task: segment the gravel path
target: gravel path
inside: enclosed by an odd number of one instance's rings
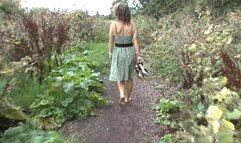
[[[106,76],[104,79],[105,88],[105,92],[104,96],[111,102],[109,104],[97,109],[97,117],[90,117],[85,120],[76,120],[67,122],[61,129],[64,134],[68,136],[78,133],[82,133],[85,138],[87,143],[160,143],[160,138],[166,131],[165,127],[161,125],[156,125],[153,121],[155,116],[155,112],[152,108],[154,104],[158,101],[161,95],[163,94],[162,89],[162,83],[158,83],[155,79],[149,79],[143,82],[138,79],[134,80],[134,87],[132,95],[132,100],[129,104],[122,106],[118,106],[119,93],[115,82],[108,81]],[[157,86],[160,88],[155,88]]]

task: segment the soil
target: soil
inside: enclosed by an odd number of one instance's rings
[[[163,82],[158,81],[154,78],[143,81],[137,80],[139,79],[134,80],[134,85],[132,95],[132,101],[128,104],[121,106],[118,105],[119,95],[117,87],[116,82],[112,82],[107,79],[107,77],[104,77],[104,83],[105,89],[104,96],[108,99],[109,103],[97,109],[97,116],[93,117],[89,117],[84,120],[75,120],[67,122],[61,129],[61,130],[66,136],[70,136],[74,134],[78,133],[83,135],[87,143],[160,143],[160,137],[164,135],[169,132],[173,132],[169,128],[163,125],[158,125],[154,123],[154,119],[156,114],[153,107],[164,93],[165,86]]]

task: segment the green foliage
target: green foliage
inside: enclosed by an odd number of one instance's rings
[[[20,1],[18,0],[1,0],[0,3],[0,12],[2,12],[6,14],[10,15],[14,14],[19,11],[20,7]]]
[[[147,14],[148,16],[152,16],[156,18],[159,18],[165,15],[170,13],[175,12],[178,10],[183,8],[187,5],[192,3],[194,1],[192,0],[181,0],[183,1],[175,0],[171,0],[167,1],[163,0],[139,0],[139,1],[141,5],[141,10],[143,14]]]
[[[107,44],[109,31],[110,25],[110,21],[105,20],[102,18],[96,18],[92,20],[93,29],[93,33],[92,36],[93,34],[92,40],[95,42],[106,42]]]
[[[169,113],[171,111],[175,111],[179,110],[181,106],[179,101],[178,100],[170,101],[169,99],[161,98],[159,102],[154,108],[154,109],[159,111],[160,112],[166,114],[164,113]]]
[[[161,98],[159,103],[157,105],[156,104],[154,108],[158,113],[154,121],[159,124],[160,123],[167,125],[171,125],[169,126],[173,127],[177,124],[176,123],[175,121],[171,121],[170,114],[174,114],[172,113],[179,111],[181,108],[181,104],[178,100],[174,100],[172,101],[168,99],[162,98]]]
[[[180,99],[184,100],[186,108],[176,116],[176,113],[158,114],[155,121],[164,124],[171,124],[170,120],[165,120],[173,117],[181,116],[182,118],[176,120],[184,131],[176,133],[173,137],[173,141],[186,143],[199,142],[222,142],[239,142],[240,138],[239,134],[241,130],[239,126],[234,126],[240,124],[240,89],[241,85],[240,58],[240,46],[239,42],[240,36],[240,11],[238,10],[227,14],[227,16],[221,17],[218,20],[211,16],[216,15],[213,10],[203,11],[199,9],[197,16],[193,13],[188,15],[181,13],[174,13],[159,19],[155,30],[151,31],[153,39],[147,52],[151,67],[155,68],[165,78],[174,77],[178,81],[182,78],[182,87],[189,89],[179,94]],[[220,112],[222,116],[214,119],[209,119],[209,112],[215,108],[215,113]]]
[[[86,143],[86,139],[85,138],[82,134],[78,133],[73,134],[75,135],[70,135],[72,136],[65,139],[65,143]]]
[[[102,85],[99,78],[100,73],[95,73],[89,66],[93,65],[92,61],[90,61],[84,54],[78,53],[73,54],[71,51],[65,55],[62,66],[58,67],[50,73],[50,77],[49,75],[44,82],[48,84],[48,90],[43,94],[38,96],[31,106],[32,112],[34,116],[40,120],[39,128],[55,128],[61,125],[68,119],[75,117],[79,117],[83,118],[88,116],[92,112],[92,108],[103,104],[107,101],[101,96],[102,90]]]
[[[69,38],[68,34],[69,26],[66,21],[65,17],[59,13],[48,13],[38,13],[34,15],[27,13],[23,14],[19,17],[12,17],[14,18],[4,20],[4,23],[0,23],[1,27],[0,32],[1,39],[0,37],[0,48],[1,50],[0,55],[3,56],[3,60],[9,62],[11,61],[20,62],[21,59],[28,57],[27,65],[24,65],[24,67],[29,69],[33,68],[37,69],[36,70],[35,74],[37,74],[41,82],[47,73],[45,69],[51,70],[51,67],[53,63],[57,65],[61,64],[61,55],[66,43]],[[50,59],[54,57],[55,61]]]
[[[184,75],[185,82],[188,83],[191,88],[189,92],[186,96],[189,97],[189,102],[185,102],[190,106],[190,111],[184,111],[190,114],[185,117],[183,128],[184,132],[180,132],[175,136],[175,140],[186,142],[191,142],[196,141],[199,143],[205,142],[210,143],[216,140],[218,142],[225,142],[230,143],[236,140],[240,140],[240,136],[235,136],[235,132],[240,132],[240,127],[234,125],[235,121],[240,119],[240,68],[238,63],[239,59],[233,57],[239,56],[237,43],[236,38],[239,37],[238,30],[240,28],[238,20],[240,17],[239,12],[235,13],[231,13],[221,22],[211,21],[210,13],[206,11],[198,21],[192,20],[195,24],[189,24],[196,27],[193,30],[197,28],[204,33],[199,33],[199,37],[192,37],[193,43],[189,41],[184,42],[180,52],[182,63],[181,62],[185,74]],[[197,31],[191,33],[189,30],[190,36]],[[180,29],[185,29],[181,25]]]
[[[150,17],[148,17],[139,15],[134,17],[134,21],[137,27],[140,44],[141,49],[142,48],[146,48],[145,45],[148,45],[152,43],[154,38],[153,32],[154,33],[157,27],[157,23],[158,24],[156,20]]]
[[[148,47],[152,48],[148,51],[148,56],[150,59],[149,63],[148,64],[150,68],[154,69],[157,75],[164,79],[169,79],[174,82],[179,82],[182,74],[182,69],[181,69],[178,56],[174,56],[172,55],[176,55],[176,51],[167,45],[163,43],[158,42],[158,44],[152,44]]]
[[[22,22],[24,27],[24,31],[27,36],[28,37],[21,41],[18,48],[23,48],[27,51],[23,51],[25,55],[20,55],[22,56],[26,56],[26,55],[30,56],[31,63],[37,62],[38,64],[37,69],[38,67],[38,72],[40,81],[41,83],[44,78],[44,70],[47,66],[50,72],[52,67],[51,65],[53,64],[51,60],[54,56],[54,64],[58,65],[62,64],[62,53],[66,43],[69,39],[69,26],[64,16],[59,13],[38,13],[40,14],[31,15],[27,15],[29,14],[22,15]],[[17,48],[14,50],[17,51]]]
[[[160,22],[158,22],[154,19],[150,17],[141,16],[137,16],[136,18],[135,16],[135,22],[138,28],[139,38],[140,42],[140,46],[142,49],[142,53],[144,53],[146,57],[144,57],[148,60],[147,65],[152,69],[153,69],[155,75],[157,75],[163,78],[168,78],[172,81],[176,82],[179,81],[182,74],[181,67],[179,62],[179,58],[178,54],[177,47],[173,46],[170,46],[169,42],[172,42],[166,40],[170,36],[171,38],[171,34],[168,26],[166,20],[160,20]]]
[[[47,8],[41,8],[35,7],[37,8],[31,8],[30,10],[30,14],[33,15],[41,13],[47,13],[51,11]]]
[[[107,70],[109,69],[110,65],[108,57],[108,47],[107,43],[89,43],[88,45],[87,43],[86,49],[88,50],[87,55],[88,59],[92,62],[95,63],[94,67],[91,67],[96,71],[102,72],[100,73],[102,74],[106,74]]]
[[[92,41],[99,42],[107,42],[108,38],[109,29],[110,23],[110,21],[106,20],[102,17],[91,17],[87,14],[82,11],[76,11],[72,13],[70,13],[65,15],[66,18],[69,19],[70,31],[70,37],[71,41],[77,41],[79,42],[84,41],[88,42]]]
[[[1,139],[0,138],[0,142],[9,143],[62,143],[66,142],[64,140],[58,132],[54,131],[46,131],[40,130],[29,125],[21,125],[17,127],[15,127],[9,128],[9,129],[5,131]]]
[[[90,18],[89,18],[87,14],[85,12],[81,11],[74,11],[76,12],[66,14],[65,16],[68,20],[68,24],[70,25],[70,39],[73,41],[82,42],[80,41],[85,41],[87,42],[92,40],[93,28],[92,24],[92,20],[95,20]]]
[[[19,121],[26,120],[27,118],[27,116],[22,111],[19,107],[17,107],[13,104],[7,99],[5,98],[1,98],[0,101],[0,116],[5,118],[7,119]]]
[[[167,134],[160,139],[160,143],[172,143],[172,135],[171,134]]]
[[[7,83],[7,79],[2,79],[0,82],[0,95],[2,95],[5,91],[5,90]]]
[[[21,24],[19,24],[19,20],[18,19],[17,21],[15,17],[10,18],[13,20],[11,22],[10,20],[5,18],[6,14],[4,14],[0,13],[0,49],[0,57],[1,65],[7,61],[9,56],[11,55],[11,53],[15,48],[16,45],[17,47],[19,43],[22,36],[24,35],[22,30],[21,29]],[[23,52],[18,51],[21,53]]]
[[[180,34],[176,35],[172,28],[171,21],[172,17],[166,17],[162,19],[161,19],[157,22],[150,18],[147,18],[143,17],[142,20],[137,22],[140,27],[140,33],[141,35],[145,35],[143,39],[144,44],[146,44],[144,51],[146,51],[146,57],[148,61],[148,66],[154,70],[154,74],[159,76],[162,78],[166,78],[172,80],[170,81],[179,82],[183,73],[181,67],[179,54],[180,54],[179,44],[180,40],[177,40],[177,37],[181,37],[181,35]],[[142,25],[142,21],[143,19],[143,23]]]
[[[29,108],[30,106],[37,97],[38,94],[42,94],[46,89],[46,87],[44,84],[40,85],[39,82],[38,78],[29,76],[30,75],[25,76],[24,73],[16,73],[14,78],[11,80],[8,88],[11,89],[7,94],[6,96],[11,99],[12,103],[24,110],[29,112]]]
[[[158,19],[168,14],[170,14],[179,11],[186,11],[195,15],[196,14],[200,14],[195,12],[199,12],[203,10],[212,10],[213,14],[219,16],[231,11],[236,8],[240,8],[241,4],[240,0],[181,0],[183,1],[175,0],[167,0],[169,1],[163,0],[138,0],[140,4],[138,12],[142,14],[154,17]]]

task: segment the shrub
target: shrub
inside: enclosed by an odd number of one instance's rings
[[[63,143],[65,142],[63,138],[58,132],[54,131],[46,131],[40,130],[32,126],[28,125],[21,125],[17,127],[15,127],[9,128],[9,129],[5,131],[1,139],[0,138],[0,142],[9,143],[34,143],[41,143],[45,142],[52,143]]]
[[[240,11],[238,10],[230,13],[226,16],[214,20],[211,16],[212,14],[208,11],[202,12],[198,18],[192,15],[180,16],[180,14],[174,14],[159,20],[162,21],[166,21],[156,33],[156,41],[153,43],[160,47],[168,45],[171,50],[162,48],[167,53],[177,56],[179,60],[175,60],[182,69],[183,87],[190,89],[185,93],[184,97],[190,100],[186,102],[189,107],[182,112],[183,122],[182,131],[176,134],[173,139],[174,142],[216,142],[239,142],[240,140],[239,132],[241,127],[235,126],[240,124],[240,62],[239,46],[240,32]],[[158,49],[150,49],[149,55],[153,59],[153,55],[161,53]],[[161,59],[160,63],[164,63],[170,59],[160,58]],[[154,58],[158,59],[158,55]]]
[[[78,53],[73,53],[70,51],[67,55],[66,53],[63,61],[63,65],[58,67],[52,71],[48,77],[43,81],[48,85],[48,89],[45,93],[38,95],[37,99],[33,103],[31,106],[31,110],[32,114],[39,122],[39,128],[54,128],[59,127],[67,120],[76,117],[84,118],[91,114],[94,107],[99,106],[105,103],[107,101],[101,96],[102,92],[102,86],[101,82],[99,78],[99,73],[96,73],[88,66],[93,64],[84,54]]]

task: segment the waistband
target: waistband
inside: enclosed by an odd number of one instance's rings
[[[115,44],[116,47],[129,47],[133,46],[133,43],[130,43],[126,44]]]

